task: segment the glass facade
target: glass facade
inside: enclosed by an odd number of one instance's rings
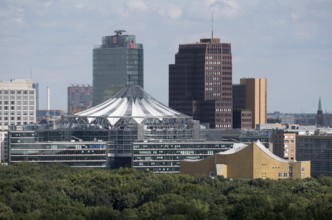
[[[102,41],[102,45],[93,49],[93,106],[97,105],[109,99],[110,98],[126,85],[138,85],[144,88],[144,60],[143,45],[136,42],[135,35],[122,35],[122,31],[116,31],[116,35],[103,37]]]
[[[137,169],[149,170],[154,172],[173,173],[179,173],[180,165],[180,160],[196,160],[203,159],[209,156],[233,148],[233,142],[217,142],[195,141],[186,141],[152,142],[153,141],[145,142],[137,142],[133,143],[133,167]]]
[[[107,155],[110,151],[110,143],[99,141],[92,142],[94,141],[52,141],[42,142],[38,141],[38,134],[33,130],[17,130],[9,132],[9,142],[10,148],[8,162],[13,163],[25,161],[26,162],[51,163],[62,163],[76,167],[93,167],[106,168],[108,163]]]
[[[311,160],[311,174],[313,177],[326,176],[332,176],[332,136],[328,135],[298,135],[296,138],[296,157],[298,161]]]

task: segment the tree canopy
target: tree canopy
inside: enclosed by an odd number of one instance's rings
[[[249,180],[231,180],[218,177],[213,179],[203,176],[192,176],[176,174],[159,174],[125,168],[112,171],[108,170],[73,168],[55,164],[43,165],[32,163],[20,163],[8,166],[0,165],[0,220],[7,219],[141,219],[293,219],[332,219],[332,177],[313,178],[302,180],[265,180],[261,179]]]

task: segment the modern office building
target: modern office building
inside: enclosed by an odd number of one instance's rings
[[[209,39],[201,39],[199,43],[185,44],[180,44],[179,49],[175,57],[175,64],[169,64],[169,106],[178,111],[190,116],[211,128],[232,128],[232,56],[230,43],[221,43],[219,38],[211,38]]]
[[[255,128],[257,124],[265,124],[267,121],[267,79],[263,78],[244,78],[240,79],[240,85],[244,85],[245,87],[245,107],[252,112],[252,128]]]
[[[263,144],[258,141],[247,145],[225,151],[214,155],[202,160],[188,160],[180,161],[180,174],[187,174],[196,175],[223,176],[229,178],[252,179],[258,178],[267,179],[265,178],[274,179],[285,179],[289,178],[294,179],[310,178],[310,161],[302,161],[286,160],[278,157],[265,148]]]
[[[41,162],[50,162],[52,158],[74,166],[92,166],[103,167],[106,160],[107,168],[130,167],[158,172],[179,173],[179,159],[202,158],[233,147],[233,141],[207,141],[204,128],[191,117],[171,109],[154,99],[139,86],[131,85],[125,87],[109,100],[99,105],[71,116],[64,116],[57,120],[43,120],[40,124],[20,127],[12,126],[9,132],[8,140],[10,149],[8,159],[9,163],[22,161]],[[102,148],[98,152],[90,150],[99,143],[104,143]],[[84,163],[85,158],[88,162]],[[81,151],[78,149],[86,149]]]
[[[279,157],[290,160],[296,160],[296,133],[294,132],[289,132],[285,130],[277,129],[278,130],[273,130],[272,137],[271,135],[271,140],[273,147],[273,153]]]
[[[125,30],[117,30],[113,36],[104,36],[102,39],[102,45],[98,46],[93,49],[93,107],[109,99],[119,91],[126,85],[137,85],[144,88],[144,71],[143,44],[137,43],[135,35],[124,35]]]
[[[31,80],[27,80],[15,79],[17,80],[4,81],[0,81],[0,129],[6,130],[9,125],[20,125],[34,123],[36,122],[36,93]]]
[[[91,86],[92,85],[80,85],[76,84],[78,85],[72,85],[67,88],[67,98],[68,114],[74,114],[88,109],[92,107],[92,94],[93,90]]]
[[[309,135],[311,134],[298,135],[297,138],[296,152],[296,156],[298,160],[311,160],[311,171],[313,177],[326,176],[332,176],[332,131],[324,132],[317,130],[315,134]]]

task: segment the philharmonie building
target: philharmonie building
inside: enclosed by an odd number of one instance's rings
[[[179,173],[179,160],[188,160],[203,159],[220,152],[233,148],[234,142],[224,141],[207,141],[205,127],[191,117],[169,108],[152,97],[139,86],[131,85],[122,89],[110,99],[87,110],[55,120],[48,119],[36,124],[17,126],[11,126],[8,133],[8,152],[7,159],[10,164],[22,161],[44,163],[63,163],[75,167],[93,167],[113,169],[121,167],[131,167],[156,172]]]

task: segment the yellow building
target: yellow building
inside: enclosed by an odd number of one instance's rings
[[[280,158],[269,151],[261,142],[257,141],[249,145],[243,145],[239,147],[231,149],[227,151],[216,154],[202,160],[185,160],[180,162],[180,174],[201,175],[208,175],[213,176],[218,175],[227,178],[240,178],[244,179],[265,178],[275,179],[296,178],[310,178],[310,161],[303,161],[287,160]]]
[[[240,79],[240,85],[245,85],[245,100],[246,109],[248,109],[252,111],[252,128],[255,128],[257,124],[266,124],[267,118],[267,79],[265,78],[244,78]]]

